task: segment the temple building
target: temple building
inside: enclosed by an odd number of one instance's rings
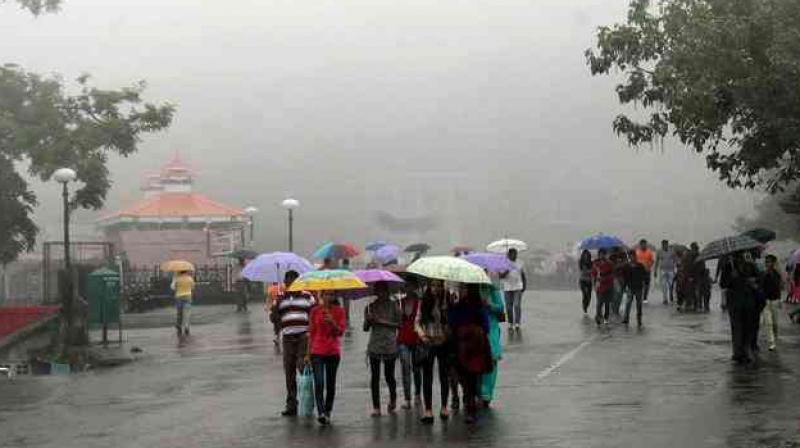
[[[98,222],[108,241],[114,243],[115,251],[123,256],[130,265],[139,266],[155,265],[167,260],[182,259],[200,265],[211,265],[220,263],[220,255],[238,249],[243,245],[249,218],[243,209],[214,201],[202,194],[193,191],[194,179],[193,173],[176,155],[158,174],[147,176],[142,188],[144,198],[128,207],[101,218]]]

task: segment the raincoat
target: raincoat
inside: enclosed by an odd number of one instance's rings
[[[481,375],[479,382],[479,396],[482,400],[491,401],[494,396],[494,391],[498,374],[497,361],[502,357],[501,332],[498,317],[504,313],[504,303],[501,291],[495,286],[486,286],[483,291],[487,298],[487,310],[489,318],[489,330],[487,334],[492,359],[495,365],[491,372]]]

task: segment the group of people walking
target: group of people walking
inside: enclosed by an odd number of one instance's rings
[[[501,289],[488,285],[448,283],[409,275],[401,291],[393,290],[386,281],[373,284],[374,299],[364,308],[363,331],[370,333],[366,351],[369,366],[372,412],[373,417],[395,413],[398,407],[407,410],[418,407],[422,424],[434,424],[433,398],[434,380],[438,377],[440,395],[439,418],[447,421],[451,409],[465,408],[465,421],[476,422],[479,407],[488,408],[493,399],[501,350],[499,325],[506,315]],[[289,288],[299,275],[295,271],[288,271],[280,295],[271,303],[280,331],[287,397],[283,416],[295,416],[298,412],[297,374],[310,365],[313,372],[314,396],[318,420],[321,425],[329,425],[335,401],[337,373],[340,361],[340,340],[346,330],[345,313],[335,294],[325,292],[315,295],[301,291],[290,292]],[[399,402],[395,372],[399,360],[402,382],[402,403]],[[388,389],[388,403],[382,407],[381,392],[381,376]]]

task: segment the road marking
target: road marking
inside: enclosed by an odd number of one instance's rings
[[[560,367],[569,361],[573,358],[582,350],[593,342],[597,337],[596,335],[584,341],[576,347],[562,356],[562,357],[545,369],[540,372],[536,375],[536,380],[540,381],[544,379]]]

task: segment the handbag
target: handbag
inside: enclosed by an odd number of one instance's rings
[[[298,411],[298,416],[309,417],[313,416],[314,412],[313,376],[310,367],[306,365],[302,372],[298,372],[297,377]]]

